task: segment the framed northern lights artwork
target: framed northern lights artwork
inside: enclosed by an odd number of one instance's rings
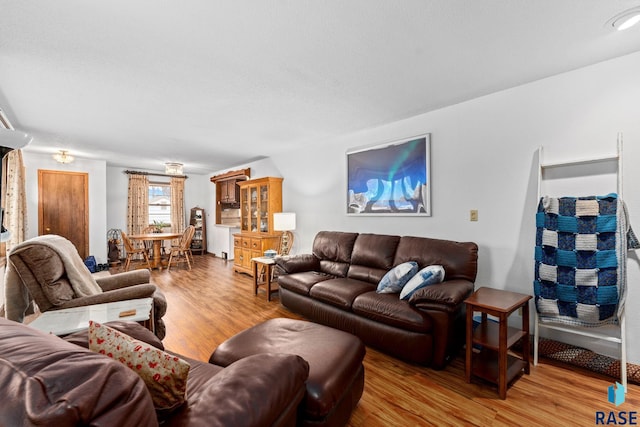
[[[431,216],[430,143],[430,134],[424,134],[388,143],[347,151],[347,215],[370,215],[374,216],[393,215],[416,216]]]

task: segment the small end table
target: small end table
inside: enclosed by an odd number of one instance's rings
[[[467,383],[471,382],[472,374],[498,385],[500,399],[506,399],[507,385],[524,370],[525,375],[530,373],[529,313],[529,306],[528,302],[532,297],[528,295],[497,289],[482,287],[465,300],[466,306],[466,359],[465,370]],[[511,314],[522,307],[522,328],[508,327],[508,318]],[[522,358],[510,355],[508,350],[522,339]],[[474,330],[473,321],[474,310],[481,313],[481,321]],[[473,345],[479,345],[482,349],[477,353],[473,351]],[[489,321],[487,314],[496,317],[498,321]]]
[[[271,293],[278,290],[277,287],[272,290],[272,271],[275,264],[275,259],[268,257],[257,257],[251,259],[253,271],[254,290],[254,294],[257,295],[259,286],[265,286],[267,295],[267,300],[271,302]],[[259,264],[264,270],[264,279],[261,281],[258,272],[258,268]]]

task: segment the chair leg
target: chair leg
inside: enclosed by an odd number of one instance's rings
[[[188,265],[188,269],[191,270],[192,268],[191,269],[191,264],[189,260],[189,258],[188,251],[184,251],[184,255],[187,263]]]
[[[170,271],[172,261],[173,257],[173,251],[170,252],[168,263],[167,266],[167,271]]]
[[[152,268],[152,267],[148,256],[146,252],[142,252],[143,255],[147,265],[147,267],[151,272]]]

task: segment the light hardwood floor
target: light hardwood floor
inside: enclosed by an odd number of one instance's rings
[[[608,417],[610,411],[640,411],[640,386],[630,384],[625,403],[617,407],[607,402],[607,389],[616,380],[587,372],[553,364],[542,358],[540,365],[531,367],[531,374],[523,376],[509,388],[506,400],[498,399],[496,386],[476,380],[470,385],[465,382],[463,353],[444,369],[439,371],[406,363],[388,356],[369,347],[365,359],[365,384],[364,393],[350,420],[350,426],[545,426],[596,426],[596,411],[604,411]],[[164,292],[168,301],[168,312],[164,318],[167,325],[167,335],[163,342],[167,348],[190,357],[206,361],[217,345],[233,335],[266,319],[277,317],[301,318],[281,306],[276,293],[268,303],[263,291],[254,297],[251,277],[233,272],[232,263],[210,255],[196,256],[194,270],[177,269],[152,273],[153,280]]]

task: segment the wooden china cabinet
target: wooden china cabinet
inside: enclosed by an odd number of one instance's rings
[[[252,275],[251,258],[263,256],[265,251],[271,249],[278,251],[282,232],[273,231],[273,214],[282,211],[282,184],[283,178],[275,177],[266,177],[239,182],[237,183],[240,189],[240,200],[241,232],[234,235],[234,271]]]

